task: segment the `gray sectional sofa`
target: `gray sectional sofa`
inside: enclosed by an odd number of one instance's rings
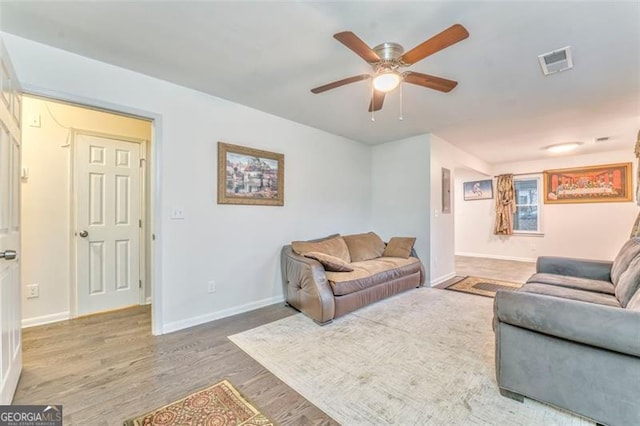
[[[524,396],[573,412],[602,424],[614,426],[640,425],[640,238],[634,238],[625,243],[613,262],[584,260],[558,257],[540,257],[537,262],[537,271],[518,292],[499,291],[496,296],[494,307],[494,326],[496,341],[496,377],[502,395],[521,401]]]

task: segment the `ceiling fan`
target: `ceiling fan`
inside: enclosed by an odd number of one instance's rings
[[[381,110],[386,93],[396,88],[402,81],[444,92],[450,92],[458,83],[454,81],[439,77],[411,71],[400,72],[400,69],[411,65],[468,37],[469,33],[461,24],[455,24],[405,53],[403,47],[397,43],[387,42],[371,48],[351,31],[336,33],[333,37],[357,54],[373,67],[374,73],[357,75],[333,82],[311,89],[312,93],[317,94],[348,84],[364,80],[373,79],[372,96],[369,106],[369,112]]]

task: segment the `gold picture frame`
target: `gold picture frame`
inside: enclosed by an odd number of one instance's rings
[[[260,150],[242,146],[218,142],[218,204],[260,205],[275,206],[284,206],[284,154]]]
[[[633,197],[632,188],[632,163],[623,163],[599,165],[577,168],[572,168],[549,170],[543,172],[544,188],[544,204],[573,203],[614,202],[623,202],[632,201]]]

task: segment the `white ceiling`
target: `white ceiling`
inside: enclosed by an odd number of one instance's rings
[[[362,2],[245,2],[155,2],[151,1],[117,2],[1,2],[1,30],[192,88],[365,143],[375,144],[430,132],[491,163],[542,158],[550,155],[540,148],[560,142],[583,141],[578,153],[632,149],[640,126],[640,3],[636,1],[542,2],[537,1],[489,2]],[[456,22],[467,27],[469,38],[415,64],[409,69],[459,81],[458,87],[448,94],[405,83],[404,88],[404,120],[400,122],[398,92],[387,95],[384,107],[372,123],[367,108],[371,89],[366,80],[316,95],[308,90],[321,84],[372,71],[362,59],[331,37],[335,33],[350,29],[371,47],[386,41],[398,42],[408,50]],[[536,56],[569,45],[573,49],[574,69],[544,77]],[[608,136],[610,141],[595,143],[594,138]]]

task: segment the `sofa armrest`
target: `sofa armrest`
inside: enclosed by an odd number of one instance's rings
[[[620,308],[532,293],[500,291],[496,295],[494,303],[494,320],[537,332],[576,342],[606,349],[634,356],[640,357],[640,313]]]
[[[420,259],[414,247],[412,247],[410,255],[410,257],[414,257],[418,259],[420,262],[420,281],[419,285],[423,287],[426,281],[426,271],[424,265],[424,264]]]
[[[577,277],[598,280],[611,281],[611,272],[612,262],[608,261],[588,260],[563,257],[543,256],[537,258],[536,269],[537,273],[547,273]]]
[[[325,323],[330,321],[334,318],[335,310],[334,294],[327,280],[324,268],[318,261],[296,254],[288,244],[281,250],[281,265],[283,281],[283,290],[285,299],[290,305],[306,314],[319,323]]]

